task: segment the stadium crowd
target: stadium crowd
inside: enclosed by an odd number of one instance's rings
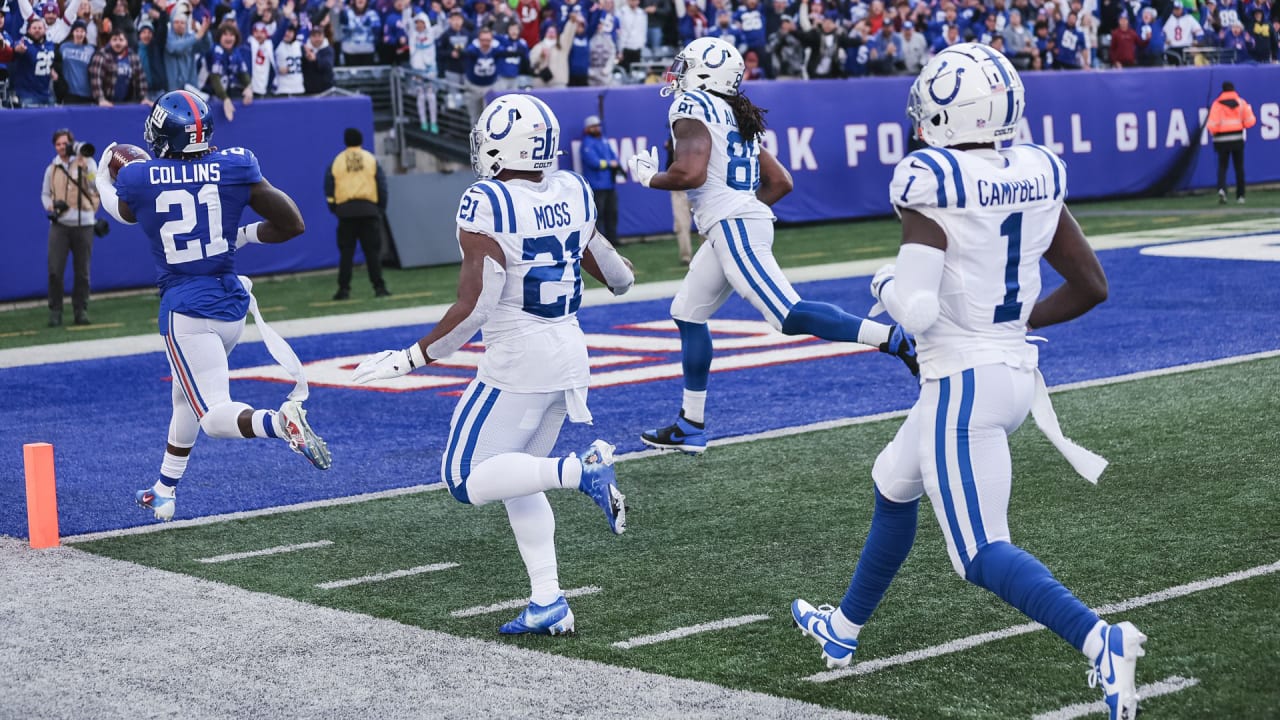
[[[35,0],[5,0],[0,10],[0,73],[22,107],[67,103],[148,103],[169,89],[196,89],[222,102],[228,117],[234,113],[233,97],[250,104],[256,96],[318,94],[334,86],[334,67],[379,64],[406,65],[427,82],[418,91],[424,97],[443,88],[466,88],[474,104],[490,89],[599,85],[657,78],[677,48],[701,36],[722,37],[737,45],[747,59],[747,80],[851,77],[916,73],[932,55],[957,42],[978,41],[1006,54],[1020,70],[1061,70],[1207,62],[1276,63],[1280,19],[1269,0],[543,0],[161,0]]]

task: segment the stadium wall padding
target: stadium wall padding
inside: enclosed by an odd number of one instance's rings
[[[1216,183],[1216,155],[1201,141],[1202,118],[1228,79],[1254,108],[1259,124],[1247,134],[1246,163],[1249,183],[1280,181],[1280,66],[1243,65],[1114,71],[1023,73],[1027,105],[1017,141],[1050,145],[1067,163],[1070,199],[1132,196],[1158,190],[1212,188]],[[755,103],[767,109],[770,132],[765,144],[793,174],[796,189],[774,208],[780,220],[790,223],[889,215],[892,211],[887,192],[894,165],[903,156],[910,128],[905,114],[911,77],[848,80],[749,82],[742,89]],[[563,148],[575,160],[584,117],[601,113],[606,135],[616,143],[623,161],[638,148],[657,146],[662,159],[669,99],[660,98],[658,85],[538,91],[561,119]],[[671,210],[668,195],[633,184],[619,185],[620,235],[671,233]]]
[[[323,187],[324,172],[335,155],[343,149],[343,129],[354,126],[364,132],[364,147],[372,150],[374,141],[371,102],[364,96],[285,100],[262,100],[237,110],[234,121],[227,121],[215,103],[213,144],[220,148],[243,146],[255,153],[266,178],[293,198],[306,220],[306,233],[281,247],[249,247],[237,256],[237,270],[250,275],[291,272],[337,266],[336,219],[327,210]],[[143,123],[150,110],[140,106],[105,108],[79,106],[0,112],[0,142],[9,165],[0,178],[0,233],[8,260],[0,266],[0,300],[42,297],[47,293],[47,251],[48,223],[39,198],[43,172],[55,156],[50,139],[57,128],[71,128],[77,140],[95,144],[99,154],[112,141],[142,145]],[[95,240],[92,263],[93,291],[149,286],[154,282],[155,270],[147,241],[138,228],[113,222],[109,235]],[[246,211],[242,224],[257,218],[253,211]],[[70,291],[71,263],[69,259],[65,280]]]

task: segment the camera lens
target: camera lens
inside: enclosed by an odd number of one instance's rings
[[[92,158],[96,156],[96,147],[91,143],[87,142],[78,143],[78,153],[82,156],[88,158]]]

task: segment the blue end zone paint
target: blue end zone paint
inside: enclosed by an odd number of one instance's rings
[[[153,523],[149,514],[133,506],[133,493],[158,478],[170,410],[169,369],[161,352],[149,355],[0,370],[0,446],[8,459],[0,464],[0,534],[26,537],[20,445],[44,440],[55,445],[61,530],[66,535]],[[1147,257],[1134,248],[1100,253],[1111,280],[1111,300],[1077,322],[1038,332],[1052,339],[1041,350],[1041,366],[1050,384],[1061,384],[1280,348],[1273,310],[1280,305],[1280,286],[1269,263]],[[277,441],[199,439],[179,491],[178,518],[248,510],[438,481],[441,456],[456,398],[430,391],[396,394],[318,387],[308,402],[309,420],[326,439],[335,459],[331,471],[318,471]],[[876,353],[711,375],[706,415],[713,438],[908,408],[918,395],[917,387],[898,361]],[[639,432],[670,422],[680,408],[681,380],[673,379],[591,391],[595,426],[566,425],[556,452],[578,450],[599,436],[615,443],[622,452],[641,449]],[[386,347],[403,347],[420,335],[421,327],[299,338],[293,344],[304,360],[362,354]],[[583,309],[579,317],[586,332],[617,332],[615,325],[666,318],[669,300]],[[863,312],[871,303],[864,278],[805,283],[797,286],[803,297]],[[263,408],[275,408],[284,400],[288,385],[238,380],[232,384],[233,398]],[[242,346],[231,355],[233,368],[271,363],[261,344]],[[758,320],[758,315],[744,302],[734,297],[719,317]],[[1061,281],[1046,267],[1045,284],[1050,290]]]

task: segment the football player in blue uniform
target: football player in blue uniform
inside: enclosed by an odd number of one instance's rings
[[[628,159],[632,177],[646,187],[671,191],[686,190],[695,221],[706,239],[693,258],[687,274],[671,306],[671,315],[680,332],[684,385],[681,410],[674,424],[641,433],[644,444],[694,454],[704,452],[707,446],[704,412],[713,348],[708,321],[734,291],[747,299],[776,330],[789,335],[812,335],[832,341],[862,343],[898,357],[916,374],[914,342],[897,326],[889,326],[852,315],[833,305],[802,299],[784,275],[773,254],[773,205],[792,190],[791,175],[759,141],[764,129],[763,112],[739,91],[746,63],[737,49],[726,41],[705,36],[690,43],[674,58],[662,96],[674,96],[668,115],[675,152],[674,161],[660,173],[655,148]]]
[[[277,438],[324,470],[332,463],[325,442],[312,431],[300,401],[291,398],[276,412],[231,401],[227,356],[240,339],[253,296],[234,272],[235,249],[247,243],[282,243],[304,232],[304,221],[292,200],[262,177],[255,155],[241,147],[218,151],[210,145],[213,117],[205,101],[181,89],[161,96],[145,122],[144,136],[155,159],[130,162],[119,169],[113,185],[108,169],[113,147],[104,152],[96,179],[104,208],[121,223],[140,225],[150,241],[161,295],[159,322],[172,375],[172,413],[160,477],[153,487],[136,492],[136,502],[166,522],[173,518],[175,488],[184,471],[200,428],[214,438]],[[238,228],[247,206],[266,220]]]
[[[929,147],[912,153],[896,166],[889,197],[902,218],[902,242],[896,264],[878,270],[870,287],[878,302],[918,340],[921,394],[891,443],[878,455],[873,468],[875,506],[869,533],[846,593],[838,608],[794,600],[791,614],[804,633],[817,641],[828,668],[849,665],[861,632],[914,544],[920,496],[928,494],[957,574],[987,590],[1066,640],[1090,661],[1089,685],[1101,685],[1112,720],[1133,720],[1137,715],[1136,664],[1146,637],[1130,622],[1107,623],[1074,596],[1037,558],[1011,542],[1007,513],[1013,476],[1008,438],[1031,412],[1044,433],[1080,474],[1096,482],[1107,462],[1063,437],[1026,330],[1068,321],[1090,310],[1108,296],[1105,272],[1066,205],[1066,167],[1048,148],[1036,145],[1000,146],[1015,137],[1024,106],[1024,90],[1016,70],[1004,55],[982,44],[962,43],[942,51],[925,66],[911,89],[909,111],[918,135]],[[1042,298],[1040,267],[1042,257],[1064,278],[1063,284]]]

